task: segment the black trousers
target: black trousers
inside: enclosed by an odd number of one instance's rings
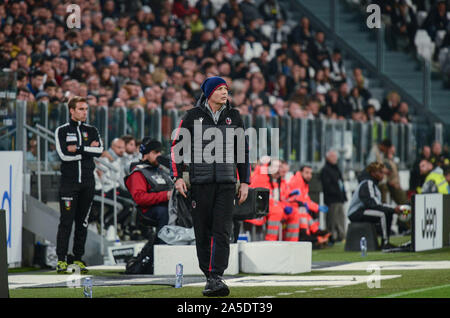
[[[88,221],[95,190],[95,183],[93,179],[92,182],[78,183],[62,180],[60,187],[60,222],[58,227],[56,252],[59,260],[61,261],[65,261],[68,252],[69,242],[73,224],[75,222],[73,250],[74,259],[79,261],[84,254],[87,231]]]
[[[228,266],[230,237],[231,237],[232,215],[235,203],[235,184],[204,184],[198,185],[194,184],[191,186],[192,210],[192,216],[196,241],[196,247],[200,268],[207,278],[212,274],[222,276],[225,270]]]
[[[383,244],[389,243],[390,230],[392,222],[393,214],[392,212],[388,212],[384,211],[369,209],[361,209],[355,212],[349,216],[350,221],[355,222],[368,222],[378,224],[380,224],[382,233]]]

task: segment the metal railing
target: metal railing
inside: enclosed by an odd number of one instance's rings
[[[440,123],[431,124],[417,123],[402,124],[382,121],[358,122],[351,120],[319,119],[293,118],[289,116],[274,116],[270,117],[246,115],[242,116],[246,127],[254,127],[259,134],[259,128],[266,128],[267,143],[251,145],[266,149],[258,149],[258,155],[263,153],[271,156],[271,144],[278,131],[279,156],[293,165],[310,164],[317,170],[324,163],[326,152],[332,148],[344,154],[345,170],[359,170],[363,169],[367,155],[373,145],[386,138],[390,139],[396,148],[400,169],[408,168],[413,162],[419,148],[436,140],[444,144],[444,126]],[[177,110],[163,111],[159,109],[147,112],[142,108],[128,109],[124,107],[111,108],[101,107],[90,110],[89,123],[97,127],[106,149],[113,138],[128,134],[140,139],[146,134],[162,141],[167,154],[170,148],[172,133],[177,127],[183,113]],[[55,170],[54,165],[49,164],[50,148],[54,139],[53,131],[60,125],[66,123],[67,109],[66,104],[56,105],[29,103],[18,101],[16,107],[16,127],[9,127],[9,133],[0,137],[5,138],[15,136],[15,147],[8,150],[27,150],[28,141],[35,135],[38,144],[37,161],[42,162],[44,171]]]

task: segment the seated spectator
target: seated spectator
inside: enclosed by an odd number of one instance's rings
[[[312,82],[312,91],[318,93],[323,94],[327,94],[328,92],[332,87],[330,83],[325,77],[325,73],[323,69],[318,69]]]
[[[291,118],[295,119],[300,118],[306,118],[306,115],[300,104],[297,103],[293,101],[292,102],[288,102],[287,111],[288,109],[288,114],[289,114]]]
[[[311,30],[310,23],[309,19],[306,17],[302,17],[299,24],[296,25],[292,30],[290,36],[290,42],[292,43],[296,43],[301,44],[302,48],[306,49],[308,45],[313,39],[313,35]]]
[[[119,236],[123,236],[124,232],[128,232],[130,229],[126,228],[130,220],[128,219],[131,214],[132,206],[128,200],[131,198],[125,186],[123,179],[125,175],[123,163],[123,155],[125,151],[125,141],[119,138],[115,138],[111,143],[110,148],[102,153],[101,158],[106,159],[110,165],[114,167],[114,169],[104,165],[100,164],[101,167],[96,169],[94,175],[96,183],[95,187],[97,195],[100,195],[102,190],[103,190],[105,197],[111,200],[114,198],[114,188],[116,192],[117,199],[124,207],[121,211],[117,211],[117,223],[121,226],[118,230],[120,231]],[[109,208],[105,214],[105,224],[106,228],[112,226],[114,218],[113,209]],[[97,202],[94,204],[98,215],[99,203]],[[97,216],[94,212],[93,219],[98,221]]]
[[[214,14],[215,12],[214,7],[211,1],[209,0],[198,0],[195,7],[196,8],[199,16],[203,24],[205,24],[214,19]]]
[[[265,21],[275,22],[276,21],[282,19],[282,20],[286,20],[287,16],[285,10],[279,5],[277,0],[263,0],[258,7],[259,12],[264,20]]]
[[[365,102],[364,98],[360,95],[360,92],[358,87],[353,87],[351,90],[350,96],[349,99],[349,104],[350,102],[352,108],[352,112],[360,112],[364,110],[365,106]]]
[[[444,165],[449,163],[447,158],[443,155],[442,150],[442,144],[438,141],[434,141],[431,146],[431,156],[430,161],[433,165],[434,166],[438,166],[442,167]]]
[[[125,150],[123,156],[123,161],[124,175],[128,175],[130,172],[131,163],[138,162],[140,157],[138,149],[136,145],[136,140],[133,136],[129,135],[125,135],[120,138],[124,141],[125,146]]]
[[[397,92],[393,91],[391,91],[383,101],[380,109],[377,114],[383,121],[390,121],[391,118],[393,113],[398,110],[398,108],[400,104],[400,96]]]
[[[323,113],[320,110],[320,105],[319,100],[318,100],[314,98],[310,98],[307,105],[306,104],[306,108],[307,114],[308,112],[307,118],[314,119],[320,119],[323,117]]]
[[[157,223],[157,232],[168,223],[168,202],[171,198],[173,187],[173,183],[168,173],[159,167],[159,163],[157,159],[161,154],[162,146],[160,142],[145,136],[139,150],[142,155],[142,160],[135,166],[131,172],[125,179],[125,183],[128,190],[138,207],[138,214],[140,219],[147,220],[151,220]],[[164,242],[157,237],[155,244]]]
[[[393,29],[393,32],[396,38],[395,44],[398,45],[398,40],[399,38],[405,41],[405,47],[410,49],[414,48],[414,40],[418,25],[415,13],[405,0],[400,0],[394,7],[391,13],[391,21]]]
[[[30,139],[28,143],[28,147],[25,160],[28,161],[36,161],[37,159],[37,142],[35,138],[31,139]]]
[[[308,53],[311,58],[311,62],[316,69],[323,67],[323,64],[325,60],[329,60],[331,58],[330,55],[328,48],[325,42],[325,36],[324,32],[320,31],[318,31],[315,35],[314,41],[312,41],[308,47]]]
[[[272,114],[275,116],[279,116],[281,117],[285,115],[286,113],[286,109],[285,104],[286,104],[284,100],[280,98],[277,98],[275,102],[272,106]]]
[[[403,101],[402,101],[399,106],[398,111],[399,117],[400,115],[400,120],[401,122],[406,124],[412,121],[411,120],[409,113],[409,107],[407,103]]]
[[[447,30],[449,24],[449,20],[447,16],[447,6],[446,1],[438,1],[435,7],[432,8],[423,24],[422,24],[421,28],[426,29],[432,41],[434,41],[438,30]]]
[[[445,175],[444,177],[444,172],[441,167],[437,166],[433,166],[431,162],[425,159],[422,159],[419,166],[420,170],[420,174],[424,176],[425,180],[421,188],[420,194],[430,193],[434,193],[449,194],[449,183],[448,185]]]
[[[276,82],[271,84],[272,87],[269,88],[269,91],[273,96],[281,98],[285,100],[289,99],[292,93],[294,88],[294,84],[292,78],[287,76],[284,74],[279,74],[277,77]]]
[[[426,146],[423,146],[421,151],[418,157],[415,161],[410,171],[410,175],[409,190],[413,193],[420,193],[422,184],[423,184],[425,180],[425,176],[420,173],[420,162],[424,159],[428,160],[429,161],[431,157],[431,149],[428,145],[424,145]]]
[[[396,247],[390,243],[390,231],[392,219],[394,213],[400,213],[400,209],[399,206],[393,208],[381,203],[381,193],[378,187],[378,183],[384,178],[384,164],[377,162],[371,162],[366,168],[357,189],[353,194],[347,214],[348,217],[351,222],[369,222],[379,224],[381,224],[382,234],[382,249],[390,249]]]
[[[289,27],[287,27],[284,20],[282,19],[277,19],[270,35],[269,40],[273,43],[286,43],[288,42],[289,30],[290,32]]]
[[[354,68],[352,73],[351,76],[347,77],[347,82],[350,88],[352,89],[356,86],[359,90],[360,95],[367,101],[371,98],[371,94],[369,90],[369,81],[363,74],[361,69],[359,68]]]
[[[36,71],[31,75],[31,79],[30,81],[27,85],[27,87],[32,94],[33,94],[35,98],[39,92],[42,91],[44,82],[44,73],[40,71]]]
[[[344,63],[342,59],[341,51],[339,49],[335,48],[332,54],[330,59],[325,59],[322,63],[322,67],[329,69],[330,73],[330,78],[334,86],[337,87],[346,80],[346,69]]]
[[[376,109],[374,105],[370,104],[368,104],[365,110],[366,117],[368,121],[376,121],[381,120],[376,114]]]
[[[346,119],[351,118],[352,110],[352,105],[350,102],[350,96],[348,90],[348,86],[346,82],[342,82],[339,87],[339,95],[337,103],[335,106],[336,108],[332,110],[337,114],[338,118],[342,119]]]
[[[179,18],[182,19],[185,17],[198,12],[196,8],[189,5],[189,1],[185,0],[174,0],[172,12],[175,15]]]
[[[244,24],[249,24],[251,21],[258,20],[258,23],[262,23],[263,21],[262,17],[258,9],[253,2],[253,0],[244,0],[239,3],[239,7],[240,11],[242,11],[243,20]]]

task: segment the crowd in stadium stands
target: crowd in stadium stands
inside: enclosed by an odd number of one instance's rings
[[[382,101],[372,98],[368,79],[361,68],[346,70],[340,50],[327,47],[324,33],[312,30],[307,16],[288,24],[286,14],[275,0],[264,0],[257,6],[251,1],[218,1],[200,0],[192,7],[188,1],[111,1],[23,1],[13,0],[0,4],[0,66],[17,72],[18,100],[61,102],[76,94],[87,98],[90,106],[125,106],[129,108],[140,107],[150,110],[160,107],[164,110],[176,109],[183,110],[189,109],[200,94],[200,85],[207,76],[220,75],[226,79],[232,88],[231,103],[243,114],[272,116],[288,115],[294,118],[333,118],[366,121],[378,118],[388,121],[410,122],[408,105],[394,91]],[[68,29],[66,7],[73,2],[81,6],[81,29]]]
[[[8,68],[17,73],[17,100],[34,101],[65,102],[72,96],[78,95],[86,98],[90,107],[102,106],[113,107],[125,106],[130,109],[141,107],[147,112],[157,108],[188,110],[201,93],[200,85],[207,76],[221,75],[231,86],[231,104],[243,114],[274,116],[288,115],[294,118],[330,118],[360,121],[382,120],[403,123],[411,122],[408,105],[397,92],[391,92],[380,102],[372,97],[367,76],[361,68],[347,69],[340,51],[327,45],[324,32],[312,30],[307,16],[288,24],[286,14],[275,0],[262,0],[257,7],[252,0],[198,0],[193,7],[187,0],[164,1],[134,0],[123,1],[103,0],[78,1],[34,0],[0,1],[0,68]],[[397,31],[411,38],[417,28],[414,24],[414,15],[405,15],[404,2],[400,1],[398,5],[391,1],[381,1],[383,13],[390,12]],[[124,174],[137,150],[129,145],[130,137],[114,140],[102,157],[115,164],[120,157]],[[448,27],[448,15],[442,15],[442,3],[435,7],[433,1],[412,1],[418,6],[423,6],[430,13],[424,24],[433,39],[437,31]],[[73,2],[81,7],[81,29],[68,29],[66,7]],[[96,174],[98,192],[102,180],[113,181],[97,169]],[[448,31],[442,45],[449,45]],[[122,188],[119,178],[116,185]],[[29,156],[33,156],[32,147]]]
[[[392,31],[388,37],[390,45],[396,49],[405,49],[409,51],[418,51],[418,45],[416,41],[417,31],[420,29],[425,30],[428,35],[430,40],[434,43],[434,52],[432,56],[433,61],[437,62],[441,71],[450,76],[450,2],[445,0],[373,0],[371,1],[361,1],[361,5],[365,2],[375,3],[379,5],[386,24]],[[420,43],[421,40],[417,39]]]

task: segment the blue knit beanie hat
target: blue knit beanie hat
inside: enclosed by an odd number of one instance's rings
[[[225,80],[222,78],[218,76],[214,76],[208,78],[202,83],[201,88],[204,94],[207,98],[209,98],[217,88],[223,85],[228,86]]]

